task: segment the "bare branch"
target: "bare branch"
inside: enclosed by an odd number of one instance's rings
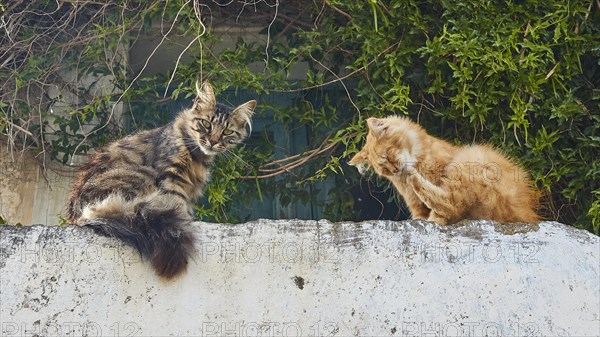
[[[327,152],[332,152],[340,144],[338,143],[330,142],[328,137],[318,148],[285,158],[273,161],[260,166],[257,171],[265,173],[261,175],[249,175],[240,177],[240,179],[262,179],[269,178],[286,173],[290,173],[294,169],[299,167]],[[270,168],[275,167],[277,168]]]

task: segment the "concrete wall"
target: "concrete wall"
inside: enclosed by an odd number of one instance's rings
[[[537,226],[510,227],[481,222],[446,228],[424,222],[396,222],[332,223],[324,221],[261,221],[237,225],[197,223],[200,242],[197,257],[184,277],[170,283],[159,280],[131,249],[110,238],[98,236],[86,228],[37,226],[27,227],[0,226],[0,269],[1,303],[0,316],[2,336],[355,336],[600,336],[600,242],[597,236],[553,222],[545,222]]]

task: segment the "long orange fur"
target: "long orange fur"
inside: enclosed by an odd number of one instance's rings
[[[519,222],[533,223],[540,219],[536,211],[539,201],[539,193],[534,189],[526,171],[520,166],[490,146],[486,145],[471,145],[458,147],[428,134],[422,127],[403,117],[391,116],[383,119],[371,118],[367,120],[369,131],[364,147],[351,159],[350,164],[358,167],[362,174],[365,167],[372,167],[377,174],[389,179],[404,200],[411,213],[413,219],[423,219],[443,225],[452,224],[465,219],[483,219],[494,220],[502,223]]]

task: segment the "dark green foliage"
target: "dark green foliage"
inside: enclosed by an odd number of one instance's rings
[[[0,72],[0,131],[66,163],[75,152],[84,152],[124,133],[111,115],[114,102],[119,100],[129,113],[128,130],[160,124],[170,118],[165,101],[190,98],[200,69],[204,78],[209,78],[219,93],[249,91],[261,96],[260,117],[271,118],[289,132],[305,127],[311,140],[289,156],[327,145],[327,149],[292,170],[264,179],[251,177],[264,175],[264,165],[278,158],[266,135],[260,146],[244,148],[235,153],[250,166],[233,156],[221,159],[198,215],[210,220],[245,221],[245,217],[231,208],[232,200],[248,205],[264,197],[276,197],[282,205],[298,200],[311,200],[319,193],[318,182],[326,176],[338,183],[333,195],[325,201],[325,214],[331,219],[358,219],[350,192],[351,183],[359,181],[356,171],[341,164],[363,144],[366,117],[405,114],[422,124],[431,133],[457,143],[490,142],[513,156],[531,171],[539,188],[544,192],[543,216],[598,233],[600,229],[600,118],[600,11],[595,1],[565,0],[491,2],[478,0],[434,1],[398,0],[361,2],[348,0],[290,1],[278,7],[262,5],[257,12],[233,5],[214,8],[191,6],[197,1],[160,1],[134,4],[114,0],[111,6],[84,5],[80,9],[85,16],[102,9],[104,19],[90,23],[71,22],[73,27],[82,27],[80,36],[93,37],[86,44],[74,45],[68,33],[46,41],[44,52],[25,54]],[[168,28],[176,17],[173,34],[200,40],[187,51],[192,60],[163,75],[139,76],[118,62],[109,62],[119,43],[131,41],[157,24]],[[67,115],[50,114],[49,107],[61,98],[43,97],[34,103],[24,92],[42,83],[50,83],[57,63],[85,74],[110,74],[116,90],[101,97],[88,95],[90,88],[76,88],[81,104],[71,107]],[[260,25],[263,41],[244,37],[218,53],[210,51],[223,37],[211,25],[212,19],[232,25]],[[33,1],[31,5],[18,1],[19,5],[3,5],[13,11],[52,12],[56,15],[73,10],[68,3],[57,10],[55,2]],[[48,35],[44,25],[27,25],[10,37],[29,42],[41,33]],[[268,96],[282,93],[294,95],[290,102],[269,101]],[[291,80],[297,66],[306,67],[304,80]],[[93,122],[97,131],[83,136],[82,125]],[[7,37],[1,37],[3,52],[9,49]],[[32,134],[18,133],[12,126],[19,126]]]

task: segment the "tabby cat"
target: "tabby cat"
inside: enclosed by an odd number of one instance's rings
[[[535,210],[538,206],[539,194],[532,186],[531,182],[524,169],[490,146],[484,145],[470,145],[458,147],[427,134],[423,128],[404,117],[391,116],[383,119],[369,118],[367,122],[369,130],[364,147],[351,159],[350,164],[358,167],[362,174],[366,167],[372,167],[376,173],[389,179],[404,200],[411,213],[413,219],[424,219],[443,225],[455,223],[464,219],[487,219],[505,223],[510,222],[524,222],[531,223],[540,220]]]
[[[90,226],[105,234],[118,238],[137,249],[143,257],[149,259],[156,273],[166,280],[173,279],[186,271],[188,261],[195,250],[195,236],[189,225],[193,220],[193,207],[209,177],[211,166],[216,155],[230,149],[243,141],[247,135],[256,102],[251,100],[235,108],[216,102],[213,89],[207,81],[200,88],[196,88],[197,94],[192,107],[179,113],[172,122],[162,127],[134,134],[114,142],[96,152],[80,170],[74,181],[67,205],[68,220],[73,224]]]

